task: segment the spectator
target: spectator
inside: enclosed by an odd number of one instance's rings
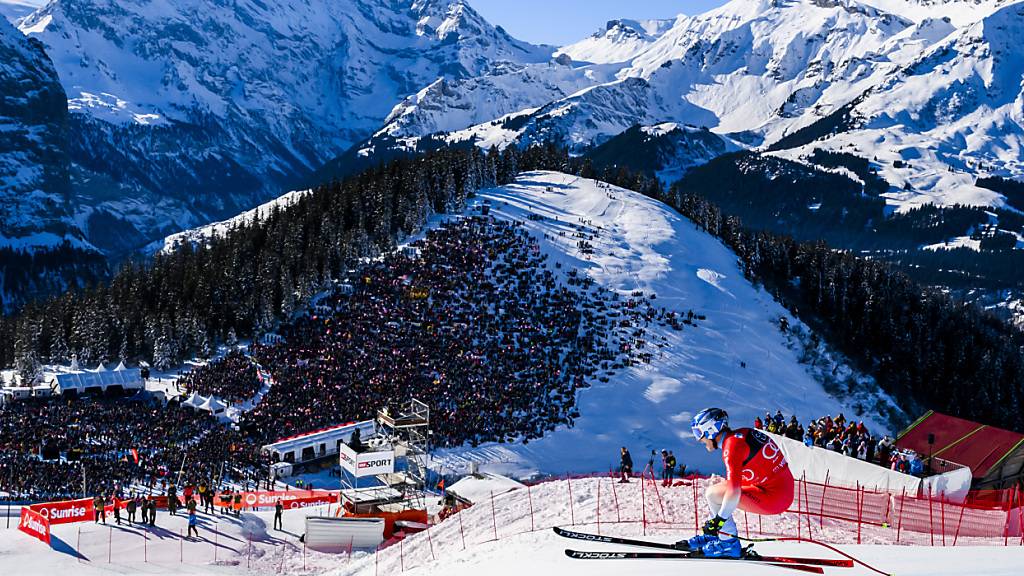
[[[666,458],[665,472],[666,476],[664,485],[667,487],[672,485],[674,478],[675,470],[677,463],[676,457],[670,449]]]
[[[629,476],[632,474],[633,466],[631,455],[626,447],[622,447],[620,455],[620,470],[621,476],[620,483],[629,483]]]
[[[133,497],[127,501],[126,507],[127,519],[130,526],[136,521],[137,500]]]
[[[106,518],[105,509],[105,502],[103,496],[95,496],[93,499],[93,503],[95,512],[94,523],[105,522]]]
[[[199,539],[198,528],[197,530],[198,519],[194,509],[189,512],[188,517],[188,537],[191,538],[194,533],[195,538]]]

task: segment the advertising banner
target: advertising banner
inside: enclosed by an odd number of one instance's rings
[[[95,511],[92,499],[84,499],[36,504],[29,507],[32,511],[36,512],[48,520],[49,525],[54,525],[86,521],[91,521],[95,519]]]
[[[356,477],[363,477],[394,472],[394,450],[385,451],[357,453],[346,444],[341,443],[339,453],[339,460],[342,468]]]
[[[333,503],[337,501],[338,491],[271,491],[243,492],[243,507],[273,507],[278,501],[282,501],[284,508],[289,509],[312,505]]]
[[[46,517],[39,513],[27,507],[23,507],[21,511],[21,516],[19,526],[19,530],[31,536],[36,538],[49,545],[50,543],[50,524]]]

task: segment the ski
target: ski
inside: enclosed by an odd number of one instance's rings
[[[584,560],[626,560],[647,559],[670,560],[715,561],[751,562],[808,573],[824,574],[824,568],[820,566],[815,566],[786,562],[771,562],[761,558],[757,559],[751,558],[711,558],[700,556],[696,556],[683,552],[623,552],[581,551],[566,549],[565,554],[570,558]]]
[[[562,537],[590,542],[615,544],[674,551],[692,557],[692,552],[681,550],[672,544],[591,534],[566,530],[558,527],[553,527],[554,532]],[[853,561],[848,559],[802,558],[797,557],[775,556],[764,556],[759,555],[743,558],[747,560],[775,563],[791,563],[817,566],[838,567],[848,568],[853,566]]]

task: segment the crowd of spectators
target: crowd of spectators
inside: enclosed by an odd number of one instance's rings
[[[11,403],[3,409],[0,419],[0,491],[15,499],[50,500],[100,494],[119,494],[138,489],[157,491],[182,473],[182,478],[212,480],[253,481],[261,468],[259,451],[239,434],[206,414],[179,407],[174,403],[164,406],[159,402],[137,401],[126,398],[87,398],[78,399],[28,400]]]
[[[256,367],[244,353],[236,349],[214,362],[200,366],[181,376],[178,380],[178,386],[187,395],[193,392],[205,397],[213,395],[230,404],[242,403],[253,398],[261,386]]]
[[[926,475],[926,467],[919,455],[910,451],[900,451],[896,449],[894,440],[888,436],[879,437],[871,434],[863,421],[847,420],[843,413],[839,413],[835,418],[829,415],[814,420],[805,427],[794,414],[787,420],[779,410],[773,415],[767,411],[764,418],[757,417],[754,422],[754,427],[799,441],[810,447],[817,447],[829,450],[905,473],[920,476]]]
[[[586,386],[587,377],[604,378],[627,363],[647,360],[644,328],[651,322],[669,322],[643,295],[622,299],[569,271],[566,283],[561,283],[537,244],[519,224],[475,216],[450,222],[432,231],[409,247],[359,269],[344,287],[319,301],[312,311],[280,331],[283,342],[253,348],[253,356],[273,373],[275,384],[259,405],[243,417],[242,428],[254,434],[270,430],[286,435],[319,427],[373,416],[377,409],[418,397],[431,405],[435,445],[445,446],[534,439],[561,424],[571,424],[579,415],[575,405],[577,388]]]
[[[452,446],[468,443],[528,441],[579,418],[575,393],[593,380],[604,381],[626,366],[651,361],[668,340],[649,329],[654,325],[680,330],[704,317],[668,311],[655,305],[655,296],[637,292],[624,296],[597,286],[589,277],[550,261],[521,223],[476,216],[450,220],[405,248],[359,265],[311,304],[307,310],[249,348],[250,357],[238,351],[182,376],[179,385],[185,394],[216,395],[231,403],[251,399],[261,387],[254,362],[265,368],[274,383],[233,427],[204,412],[140,397],[91,397],[14,402],[0,413],[0,495],[33,500],[130,493],[140,489],[160,494],[170,483],[205,483],[215,490],[227,485],[254,487],[267,478],[270,463],[259,447],[271,440],[373,416],[380,407],[396,408],[414,396],[430,405],[434,446]],[[583,222],[568,225],[595,240],[600,232]]]

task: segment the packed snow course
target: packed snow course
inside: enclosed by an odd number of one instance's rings
[[[436,452],[434,465],[441,471],[465,471],[472,460],[489,470],[519,476],[605,471],[618,464],[619,447],[629,447],[638,471],[646,465],[651,450],[673,449],[682,465],[711,472],[721,469],[720,458],[697,445],[690,431],[691,414],[711,405],[727,408],[734,426],[751,426],[755,416],[778,409],[806,420],[840,412],[857,419],[851,407],[856,401],[868,406],[885,398],[840,400],[829,396],[798,357],[777,322],[783,316],[794,326],[800,323],[770,296],[743,277],[734,254],[720,242],[660,202],[631,191],[594,181],[554,172],[523,173],[514,184],[478,193],[477,204],[489,203],[492,216],[521,221],[540,244],[553,266],[560,264],[562,272],[577,269],[600,285],[627,297],[635,291],[656,295],[656,305],[684,314],[690,309],[707,318],[681,331],[651,325],[646,340],[664,345],[650,363],[618,371],[606,382],[590,381],[592,387],[580,392],[577,404],[582,415],[572,428],[564,428],[526,445],[493,444]],[[581,231],[590,238],[593,254],[583,254],[577,244]],[[874,434],[883,434],[888,428],[868,416],[863,418]]]
[[[15,529],[0,529],[0,565],[5,573],[34,576],[68,572],[85,576],[104,574],[320,574],[328,576],[529,574],[594,575],[632,573],[675,575],[708,569],[721,576],[788,573],[777,568],[747,563],[667,560],[583,561],[565,558],[564,549],[591,551],[640,551],[636,548],[564,539],[554,534],[551,527],[669,543],[693,535],[695,522],[706,517],[701,494],[707,481],[662,489],[636,479],[624,485],[606,476],[545,482],[526,488],[499,478],[474,482],[477,504],[421,532],[377,550],[355,550],[350,554],[324,554],[305,548],[300,541],[306,515],[334,515],[337,507],[318,507],[285,511],[282,531],[273,530],[273,511],[243,512],[240,517],[200,514],[199,539],[182,539],[187,519],[160,511],[156,527],[143,530],[136,526],[84,523],[53,526],[53,551]],[[928,546],[929,535],[904,531],[897,536],[897,527],[862,526],[859,546],[856,525],[789,513],[771,517],[738,514],[740,533],[756,537],[763,535],[804,536],[838,545],[839,549],[872,566],[899,576],[984,574],[992,576],[1017,575],[1024,566],[1024,550],[1018,537],[989,539],[960,537],[957,546]],[[758,543],[755,548],[762,554],[837,559],[841,556],[813,543]],[[825,568],[825,574],[861,576],[872,572],[857,565],[852,568]]]

